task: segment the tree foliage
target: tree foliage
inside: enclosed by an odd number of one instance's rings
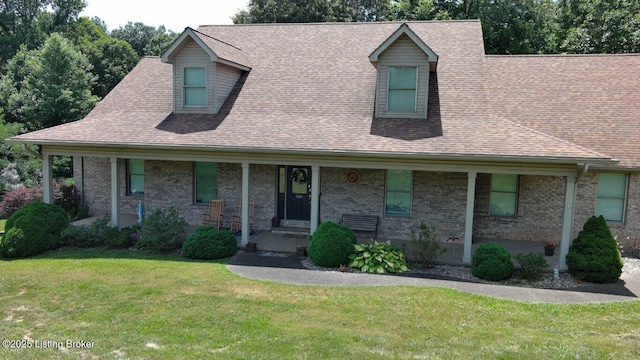
[[[139,57],[150,55],[160,55],[164,50],[179,35],[171,31],[167,31],[163,25],[157,28],[138,22],[134,23],[130,22],[123,27],[119,27],[111,32],[111,36],[116,39],[120,39],[128,42],[133,48]]]
[[[80,119],[86,115],[98,101],[97,97],[90,94],[96,78],[90,71],[92,67],[86,57],[74,48],[72,44],[59,34],[52,34],[41,49],[33,50],[27,50],[23,48],[18,53],[9,63],[7,73],[0,82],[0,103],[5,108],[7,121],[23,123],[28,131],[41,129]]]

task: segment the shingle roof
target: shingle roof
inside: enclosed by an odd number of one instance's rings
[[[511,114],[492,115],[489,92],[498,90],[489,86],[480,23],[476,21],[453,21],[449,22],[409,22],[409,26],[439,57],[437,73],[431,75],[428,120],[374,119],[376,70],[369,60],[369,55],[402,24],[398,23],[286,24],[216,26],[201,26],[197,31],[241,49],[252,68],[228,113],[211,116],[172,115],[172,65],[163,63],[157,58],[145,58],[84,120],[16,137],[18,141],[39,143],[106,144],[158,146],[178,146],[295,151],[320,151],[393,155],[406,154],[429,157],[476,157],[484,159],[531,158],[576,161],[583,159],[607,159],[607,155],[573,144],[561,136],[545,134],[542,130],[534,130]],[[209,121],[208,125],[185,129],[179,121],[192,124]]]
[[[640,72],[640,55],[564,55],[542,56],[487,56],[487,67],[489,71],[488,84],[493,114],[500,117],[609,155],[620,160],[619,166],[640,168]]]

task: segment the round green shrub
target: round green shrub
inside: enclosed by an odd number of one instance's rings
[[[354,233],[346,227],[334,222],[329,221],[321,223],[314,233],[310,241],[310,245],[308,251],[309,258],[317,265],[327,267],[336,267],[341,265],[345,265],[349,263],[349,255],[355,252],[356,237]]]
[[[592,216],[585,224],[582,231],[578,235],[570,247],[566,258],[569,271],[575,278],[584,281],[599,283],[613,283],[618,280],[622,272],[623,263],[615,241],[603,216],[596,217]]]
[[[499,281],[507,279],[512,276],[514,268],[510,253],[503,247],[498,245],[497,245],[488,243],[486,244],[481,244],[476,250],[472,258],[472,266],[471,270],[473,275],[484,280],[495,281]]]
[[[184,242],[182,249],[183,255],[190,258],[199,259],[216,259],[228,257],[234,255],[237,250],[237,242],[234,236],[229,231],[223,230],[219,230],[211,226],[201,226]]]
[[[0,242],[0,256],[8,258],[32,256],[44,251],[55,249],[59,246],[60,236],[61,232],[68,226],[68,218],[66,212],[61,208],[55,205],[47,204],[40,202],[36,202],[27,205],[16,211],[7,221],[5,225],[5,229],[6,233]]]

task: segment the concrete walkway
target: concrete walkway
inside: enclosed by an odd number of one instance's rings
[[[534,303],[561,303],[565,304],[580,303],[594,303],[628,301],[637,300],[640,293],[640,274],[624,274],[616,284],[596,284],[592,286],[565,290],[540,289],[488,284],[445,279],[425,276],[425,274],[412,273],[400,275],[382,275],[358,273],[343,273],[335,271],[321,271],[304,269],[300,259],[293,254],[269,253],[251,253],[239,252],[228,264],[227,268],[235,274],[252,279],[299,285],[330,286],[426,286],[446,288],[503,299]]]

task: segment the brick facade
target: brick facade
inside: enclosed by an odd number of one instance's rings
[[[408,239],[411,228],[423,223],[435,226],[442,240],[452,237],[464,238],[467,174],[461,173],[414,171],[412,209],[411,217],[385,216],[385,170],[360,169],[360,182],[354,185],[347,182],[344,168],[321,168],[320,221],[339,221],[344,213],[376,215],[380,216],[379,239]],[[560,241],[564,201],[565,181],[563,177],[523,175],[519,177],[517,218],[489,217],[490,174],[477,174],[473,237],[478,238],[490,238],[516,240],[543,240]],[[138,201],[143,200],[148,213],[158,208],[176,207],[191,225],[200,223],[202,213],[206,212],[206,204],[194,204],[194,166],[192,162],[145,160],[145,194],[141,196],[128,196],[126,192],[126,160],[119,159],[121,213],[135,214]],[[277,194],[276,189],[278,167],[274,165],[250,165],[250,201],[255,201],[254,229],[270,229],[270,218],[276,213]],[[108,214],[110,210],[110,160],[106,158],[84,158],[82,168],[84,200],[94,215]],[[241,199],[242,166],[235,163],[218,163],[218,197],[226,199],[225,214],[227,219],[238,212]],[[640,237],[640,176],[632,173],[629,177],[628,199],[625,224],[610,223],[611,230],[620,239]],[[573,239],[588,218],[595,212],[598,172],[589,172],[578,179]]]

